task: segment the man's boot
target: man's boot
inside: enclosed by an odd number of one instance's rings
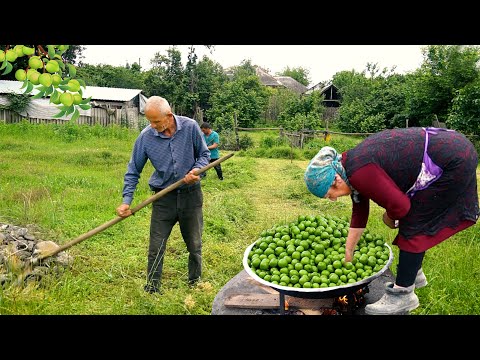
[[[365,313],[369,315],[396,315],[403,314],[415,309],[419,306],[419,300],[414,291],[415,285],[412,285],[406,288],[394,288],[392,282],[388,282],[386,285],[386,293],[376,302],[372,304],[367,304],[365,307]]]
[[[423,287],[427,285],[428,283],[428,282],[424,273],[423,272],[422,268],[420,268],[417,273],[415,281],[415,288],[418,289]]]

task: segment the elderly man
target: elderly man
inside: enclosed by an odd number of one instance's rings
[[[188,281],[191,286],[200,280],[202,267],[203,197],[200,181],[200,176],[195,175],[194,171],[209,164],[210,154],[199,126],[195,120],[186,117],[173,114],[170,106],[166,99],[158,96],[152,96],[145,103],[145,116],[150,123],[139,135],[135,142],[130,160],[124,177],[123,196],[123,202],[116,210],[119,216],[126,217],[131,214],[130,205],[133,199],[134,192],[145,164],[149,159],[155,170],[149,180],[149,186],[155,193],[162,190],[183,178],[186,183],[153,202],[150,227],[150,241],[148,254],[147,281],[144,290],[150,293],[156,293],[160,292],[162,270],[167,241],[174,225],[178,222],[183,239],[189,252],[188,267]]]

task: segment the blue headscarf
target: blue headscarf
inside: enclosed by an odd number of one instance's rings
[[[339,174],[349,187],[351,188],[344,168],[341,163],[341,156],[333,147],[325,146],[318,152],[308,165],[304,175],[304,180],[309,191],[317,197],[324,198],[329,189],[333,184],[335,178],[335,174]],[[356,193],[356,192],[353,188],[352,191]]]

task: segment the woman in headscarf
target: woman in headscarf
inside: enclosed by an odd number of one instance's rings
[[[392,244],[399,246],[399,258],[395,283],[386,283],[386,292],[379,301],[365,306],[366,314],[398,314],[410,311],[419,306],[419,300],[413,289],[425,286],[427,281],[422,269],[422,261],[427,250],[455,234],[475,224],[479,215],[476,171],[478,163],[478,155],[472,143],[463,135],[452,130],[416,127],[412,128],[385,130],[370,136],[353,148],[340,154],[333,147],[323,147],[310,162],[303,177],[310,192],[319,197],[336,201],[339,196],[351,195],[352,201],[352,213],[345,251],[345,261],[352,261],[355,247],[365,229],[369,214],[369,199],[386,210],[382,220],[388,227],[399,230]]]

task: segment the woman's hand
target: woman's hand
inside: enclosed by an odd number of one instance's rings
[[[346,241],[345,250],[345,261],[349,262],[352,261],[355,248],[361,236],[365,229],[363,228],[350,228],[348,234]]]
[[[383,221],[386,225],[392,229],[396,229],[397,227],[395,223],[395,220],[391,219],[387,214],[387,212],[384,212],[383,217]]]

